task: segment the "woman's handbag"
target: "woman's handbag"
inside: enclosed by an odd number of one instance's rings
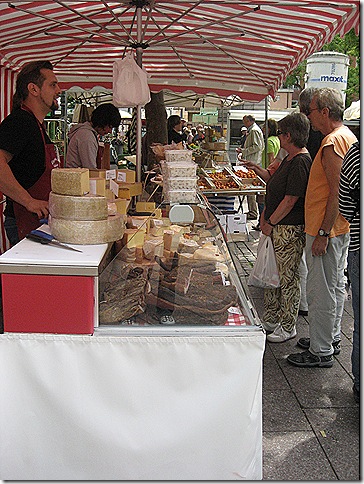
[[[113,67],[113,104],[117,107],[133,107],[139,105],[143,106],[148,103],[151,99],[148,81],[148,75],[145,70],[138,66],[132,54],[128,54],[124,59],[114,62]]]
[[[276,259],[275,253],[271,237],[261,234],[257,251],[257,257],[251,273],[248,279],[248,285],[265,288],[276,288],[280,286],[280,279]]]

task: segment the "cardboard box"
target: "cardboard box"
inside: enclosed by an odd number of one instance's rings
[[[134,170],[124,169],[118,169],[117,173],[117,177],[116,181],[118,182],[129,183],[135,183],[136,179],[136,173]]]
[[[130,198],[134,196],[141,195],[143,190],[142,184],[141,182],[131,183],[124,183],[120,182],[118,183],[119,187],[118,198],[130,199]]]

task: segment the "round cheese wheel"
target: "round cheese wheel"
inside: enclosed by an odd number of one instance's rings
[[[51,233],[58,241],[71,244],[90,245],[108,243],[121,239],[123,236],[125,228],[124,218],[119,214],[108,216],[106,220],[90,221],[81,221],[60,219],[49,216],[49,224]]]
[[[83,221],[94,220],[103,220],[108,218],[108,205],[106,197],[90,194],[83,196],[73,196],[61,195],[51,192],[50,191],[49,200],[49,211],[52,217],[59,219]]]

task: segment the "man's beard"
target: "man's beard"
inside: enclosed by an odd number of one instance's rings
[[[47,103],[42,96],[40,96],[42,101],[44,104],[49,110],[50,111],[55,111],[59,108],[57,99],[53,99],[53,100],[51,105],[47,104]]]

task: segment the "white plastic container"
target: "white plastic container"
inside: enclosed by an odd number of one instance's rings
[[[165,199],[171,203],[196,203],[196,190],[169,190],[165,192]]]
[[[348,69],[350,61],[349,56],[342,53],[327,51],[318,52],[307,58],[306,75],[306,82],[305,87],[321,88],[325,87],[335,88],[342,92],[344,102],[345,100],[345,91],[347,87]]]
[[[165,158],[167,162],[188,162],[188,161],[192,162],[192,150],[166,150],[165,153]]]
[[[198,177],[196,176],[194,177],[177,177],[167,178],[164,182],[164,186],[165,186],[167,190],[189,190],[196,189],[197,181]]]
[[[165,167],[166,168],[165,172],[168,178],[183,177],[189,178],[196,176],[197,166],[194,162],[166,162]]]

